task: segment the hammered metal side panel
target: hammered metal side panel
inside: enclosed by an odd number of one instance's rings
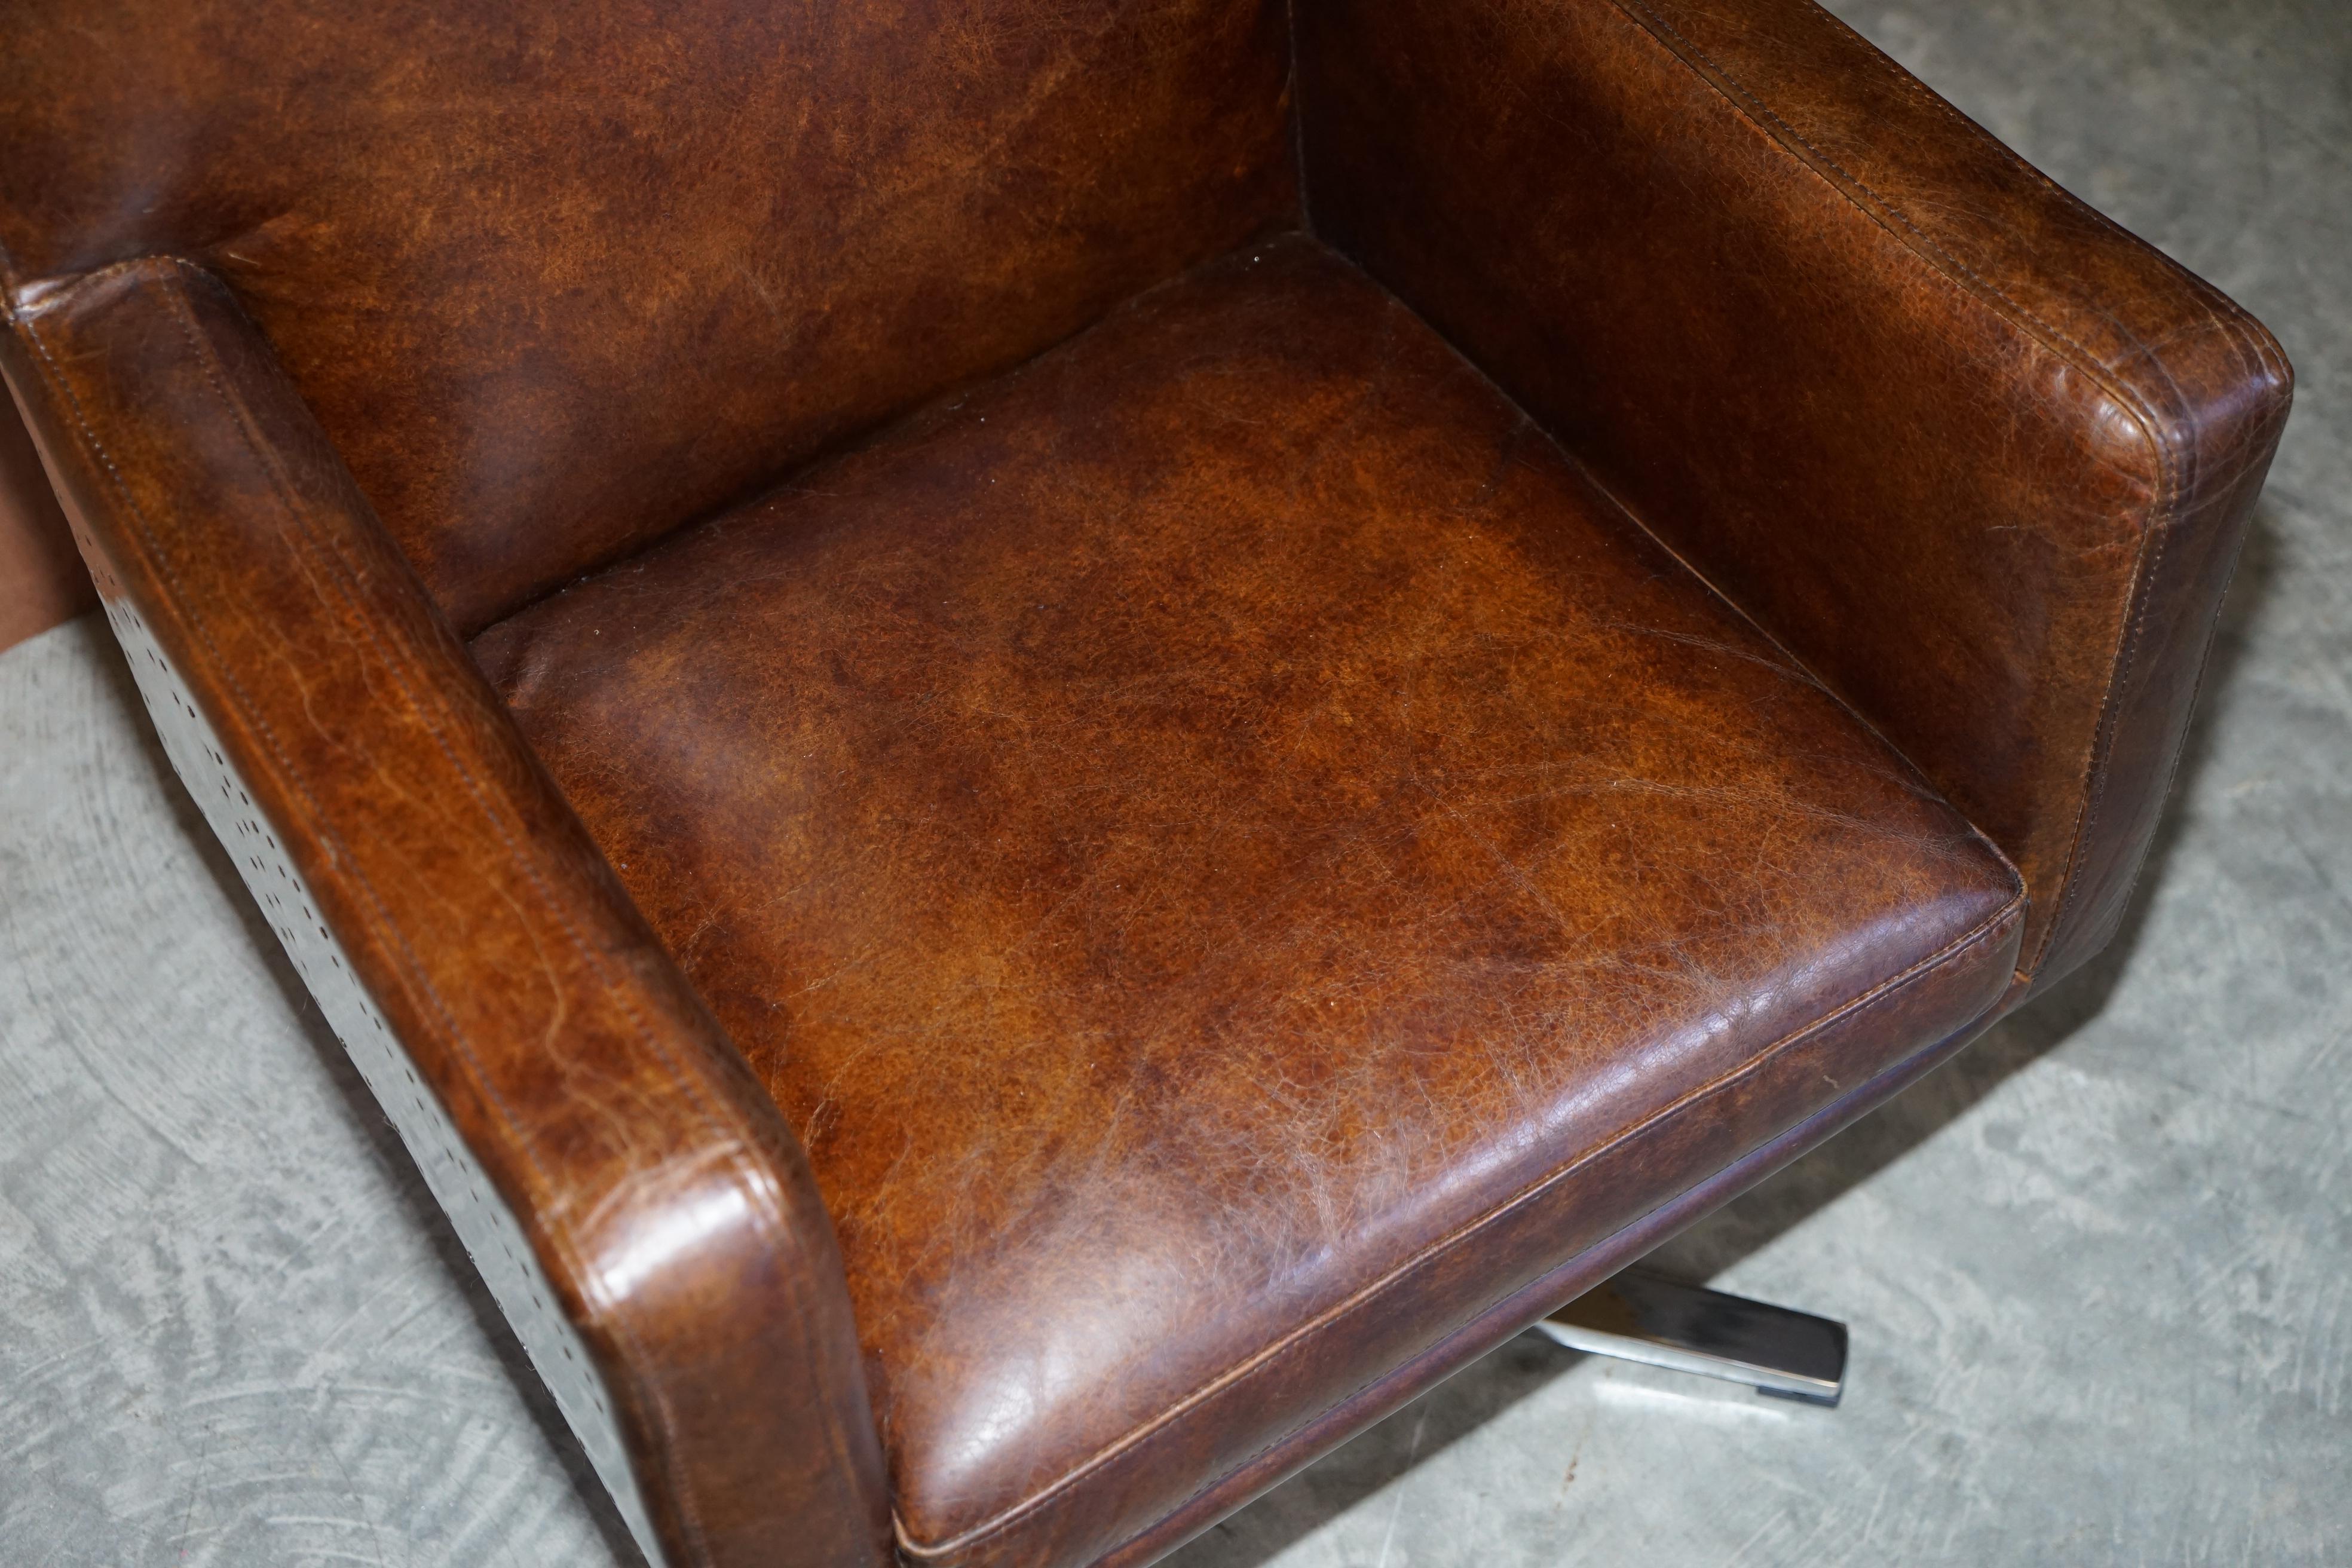
[[[107,616],[172,763],[417,1166],[650,1563],[665,1563],[605,1386],[581,1336],[563,1312],[514,1215],[496,1191],[444,1108],[422,1081],[326,926],[299,870],[284,853],[172,663],[127,597],[114,592],[107,596]]]

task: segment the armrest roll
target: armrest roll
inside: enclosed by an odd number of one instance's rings
[[[117,625],[141,627],[177,679],[254,815],[252,848],[282,849],[334,949],[510,1213],[602,1376],[667,1558],[677,1563],[878,1564],[887,1559],[887,1492],[834,1233],[797,1142],[638,912],[382,527],[257,334],[211,276],[173,259],[144,259],[15,294],[0,353]]]

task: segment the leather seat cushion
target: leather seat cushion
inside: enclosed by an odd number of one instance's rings
[[[617,869],[806,1143],[845,1254],[907,1554],[921,1562],[1089,1562],[1453,1328],[1992,1005],[2011,974],[2022,896],[2012,870],[1900,758],[1615,507],[1550,440],[1412,313],[1333,253],[1296,237],[1257,246],[1139,297],[1057,350],[485,633],[475,652]]]

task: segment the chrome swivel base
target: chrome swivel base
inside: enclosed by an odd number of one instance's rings
[[[1571,1349],[1748,1384],[1761,1394],[1834,1407],[1841,1396],[1848,1347],[1847,1329],[1839,1322],[1696,1287],[1675,1283],[1637,1269],[1624,1271],[1538,1322],[1537,1329]]]

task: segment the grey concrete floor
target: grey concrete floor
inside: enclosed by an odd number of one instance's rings
[[[2340,0],[1840,0],[1840,13],[2060,180],[2243,300],[2278,331],[2301,372],[2299,405],[2236,585],[2179,795],[2125,939],[2088,973],[1996,1031],[1911,1095],[1670,1245],[1665,1268],[1847,1319],[1856,1334],[1850,1394],[1830,1413],[1517,1342],[1444,1385],[1186,1549],[1182,1568],[1406,1568],[1406,1564],[2284,1563],[2352,1562],[2352,6]],[[0,1564],[604,1564],[636,1561],[414,1173],[163,769],[100,626],[85,620],[0,656]]]

